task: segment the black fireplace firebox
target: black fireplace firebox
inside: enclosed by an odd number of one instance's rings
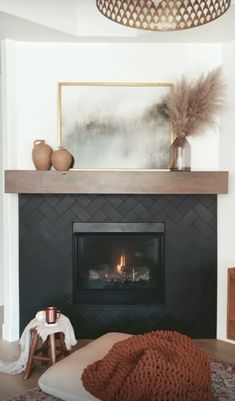
[[[73,223],[73,304],[84,304],[139,304],[141,299],[141,304],[164,303],[164,271],[165,223]]]

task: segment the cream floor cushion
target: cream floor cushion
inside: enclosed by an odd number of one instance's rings
[[[71,355],[51,366],[40,378],[38,384],[43,391],[53,396],[65,401],[99,401],[84,389],[81,379],[83,371],[88,365],[104,357],[116,342],[123,340],[131,336],[123,333],[108,333],[97,339],[87,345],[71,354]]]

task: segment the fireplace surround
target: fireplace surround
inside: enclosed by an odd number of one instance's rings
[[[158,329],[178,330],[195,338],[216,338],[217,260],[217,195],[115,195],[45,194],[41,195],[19,194],[19,224],[20,242],[19,251],[20,323],[21,331],[38,310],[52,304],[60,307],[63,312],[70,317],[79,338],[94,338],[108,331],[118,331],[140,333]],[[79,303],[74,304],[72,298],[73,266],[72,262],[73,248],[73,223],[132,223],[136,224],[163,223],[165,227],[165,245],[164,302],[144,303],[141,296],[138,303],[109,303],[103,304],[95,302]]]

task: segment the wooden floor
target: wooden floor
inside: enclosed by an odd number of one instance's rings
[[[47,366],[42,366],[39,362],[35,362],[33,368],[32,373],[29,379],[25,381],[23,378],[23,373],[16,375],[11,375],[0,373],[0,401],[7,400],[12,397],[21,394],[28,389],[35,387],[39,378],[42,374],[47,368]],[[13,361],[17,359],[19,354],[19,342],[13,342],[9,343],[0,339],[0,360],[9,361]],[[87,344],[91,340],[80,340],[77,346],[72,350],[75,350]]]
[[[37,385],[37,381],[40,376],[46,368],[41,366],[39,362],[36,362],[31,377],[26,381],[23,380],[23,374],[18,375],[14,375],[0,374],[0,401],[7,400],[12,397],[16,395],[22,394],[26,389],[29,389]],[[209,356],[213,358],[230,362],[235,364],[235,345],[227,343],[217,340],[196,340],[200,347],[207,352]],[[19,349],[18,342],[10,343],[0,340],[0,359],[11,361],[17,359],[19,353]],[[80,340],[77,348],[86,345],[90,340]]]
[[[196,341],[201,349],[202,349],[207,353],[210,358],[215,358],[213,359],[221,360],[235,364],[235,344],[233,344],[225,342],[218,340],[204,340],[200,339],[202,340],[196,340]]]

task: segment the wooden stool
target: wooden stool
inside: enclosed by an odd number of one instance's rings
[[[60,346],[56,348],[55,334],[49,334],[46,340],[39,349],[37,348],[40,338],[38,333],[35,328],[31,330],[31,344],[27,363],[24,375],[24,380],[28,379],[31,373],[33,362],[35,360],[40,360],[44,364],[49,362],[53,364],[61,357],[69,355],[70,353],[66,348],[64,340],[64,332],[55,333],[59,335]],[[60,349],[60,353],[56,353],[56,349]],[[40,356],[37,355],[41,352],[42,355]]]

